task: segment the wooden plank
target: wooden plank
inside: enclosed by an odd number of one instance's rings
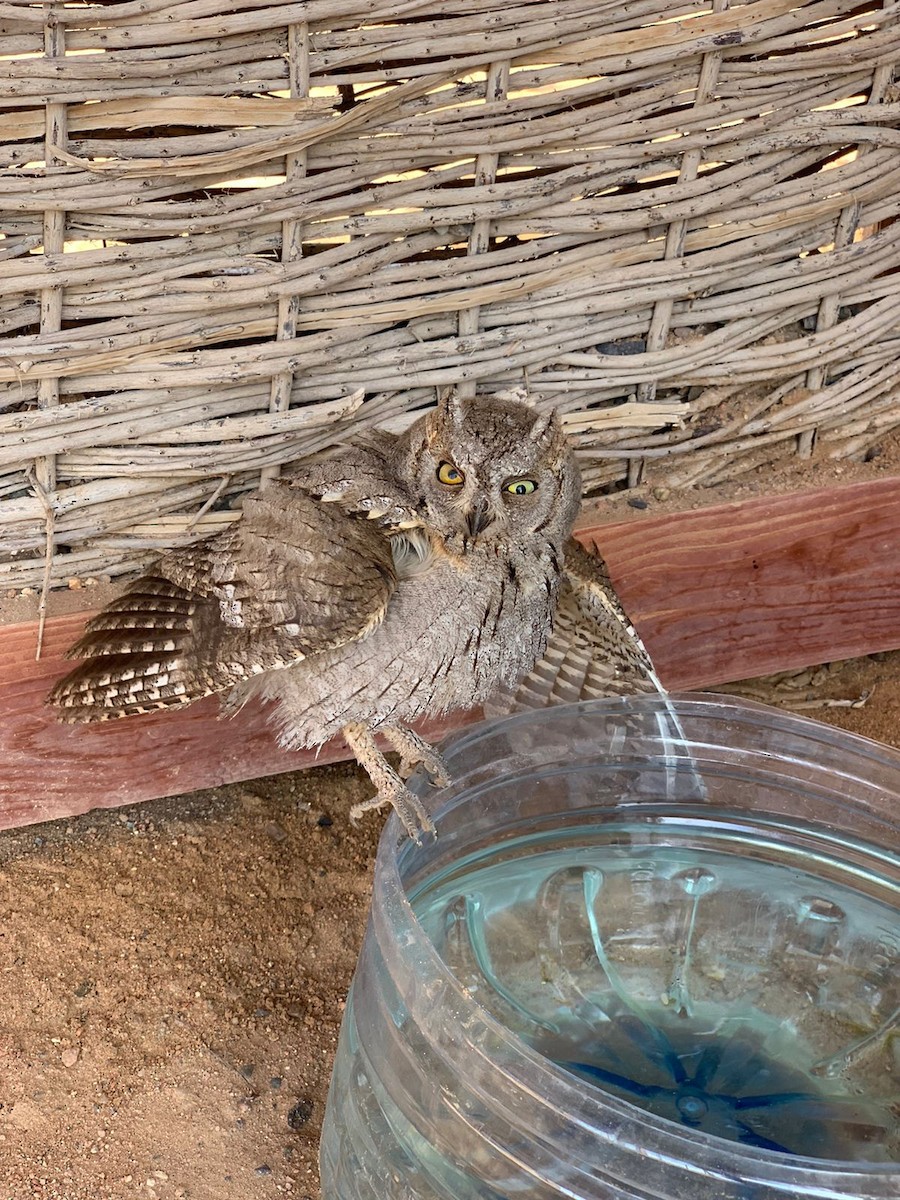
[[[579,536],[602,549],[621,599],[644,639],[664,683],[673,691],[707,688],[725,681],[900,648],[900,478],[893,477],[838,488],[751,500],[615,525],[583,527]]]
[[[604,525],[602,503],[586,506],[579,536],[602,547],[623,600],[653,656],[663,680],[673,690],[695,689],[746,676],[900,647],[900,480],[894,478],[825,491],[786,495]],[[127,803],[334,760],[346,754],[338,743],[325,747],[319,755],[278,750],[259,706],[250,705],[237,716],[220,721],[214,697],[183,710],[91,726],[61,726],[42,702],[52,681],[70,666],[61,656],[78,634],[88,612],[48,619],[42,661],[34,662],[36,627],[33,621],[0,628],[0,828]],[[430,729],[435,738],[450,725]]]
[[[331,742],[319,751],[284,751],[277,746],[262,704],[250,703],[234,717],[220,718],[218,698],[211,696],[185,709],[89,725],[62,725],[43,701],[53,681],[72,667],[62,655],[90,614],[80,612],[46,622],[44,658],[34,662],[35,625],[29,624],[0,629],[0,829],[81,813],[97,807],[111,807],[345,759],[349,755],[341,742]],[[463,722],[460,718],[431,723],[423,732],[437,740]]]

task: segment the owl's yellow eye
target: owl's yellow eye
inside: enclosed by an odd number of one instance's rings
[[[459,486],[463,484],[465,479],[463,472],[458,469],[454,464],[445,461],[440,463],[437,472],[437,478],[442,484],[453,487]]]
[[[532,494],[538,486],[534,480],[522,478],[510,481],[504,485],[504,490],[512,495],[521,496]]]

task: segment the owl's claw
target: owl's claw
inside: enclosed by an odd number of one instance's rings
[[[441,788],[449,786],[451,779],[443,759],[436,751],[430,750],[429,755],[419,760],[421,765],[429,776],[432,785]]]
[[[403,726],[397,725],[383,726],[380,731],[392,747],[400,756],[399,775],[405,779],[411,775],[417,766],[421,765],[429,776],[432,784],[438,787],[449,786],[450,777],[441,755],[417,733]]]
[[[373,731],[363,723],[355,722],[342,727],[344,738],[360,764],[366,770],[377,790],[375,796],[352,807],[350,814],[351,820],[356,821],[365,813],[380,808],[389,803],[393,806],[408,835],[419,845],[423,833],[436,834],[434,823],[421,801],[406,785],[398,773],[392,768],[378,748]],[[405,756],[415,753],[416,761],[425,762],[424,754],[432,759],[432,765],[442,769],[439,757],[421,738],[407,730],[394,726],[383,730],[389,742]]]
[[[353,806],[350,811],[350,819],[354,822],[358,821],[366,812],[378,809],[389,803],[393,806],[407,834],[417,844],[421,844],[423,834],[436,834],[435,826],[420,800],[400,781],[399,786],[382,790],[369,799]]]

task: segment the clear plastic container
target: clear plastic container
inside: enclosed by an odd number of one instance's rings
[[[644,698],[556,708],[479,726],[450,746],[446,757],[455,783],[433,797],[438,839],[417,847],[391,819],[379,849],[370,921],[342,1027],[321,1146],[323,1200],[544,1200],[766,1200],[900,1197],[900,755],[830,727],[729,698]]]

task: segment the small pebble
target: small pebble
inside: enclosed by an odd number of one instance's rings
[[[644,499],[637,497],[629,497],[626,504],[635,509],[642,510],[646,510],[649,506],[648,502]]]
[[[326,813],[323,813],[317,820],[317,825],[324,828],[331,827],[334,823],[332,817]]]
[[[262,1164],[255,1169],[255,1174],[259,1176],[267,1176],[272,1174],[272,1170],[270,1166],[266,1164]]]
[[[238,1069],[241,1076],[248,1080],[254,1075],[255,1067],[253,1064],[244,1064]]]
[[[80,1053],[79,1048],[71,1047],[62,1051],[61,1058],[62,1064],[67,1068],[72,1068],[78,1061]]]
[[[295,1131],[304,1127],[309,1121],[312,1115],[314,1108],[313,1102],[308,1099],[299,1099],[289,1111],[287,1115],[287,1123],[290,1128]]]
[[[282,1087],[283,1081],[282,1077],[276,1077],[278,1076],[270,1078],[270,1087],[276,1090],[280,1089]]]
[[[265,832],[270,839],[277,843],[283,842],[288,836],[287,832],[276,822],[269,822],[265,827]]]

